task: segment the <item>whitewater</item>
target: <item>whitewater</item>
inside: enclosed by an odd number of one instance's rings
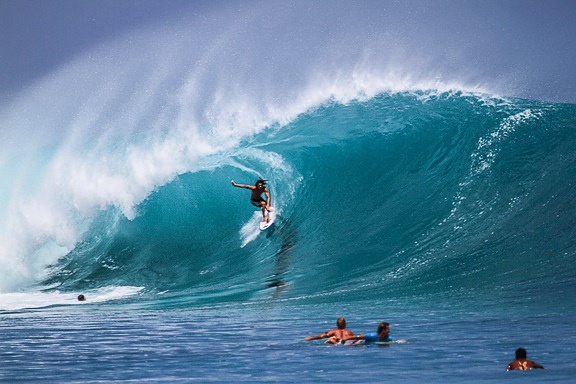
[[[0,381],[85,382],[149,381],[154,382],[230,381],[247,382],[401,382],[503,382],[566,382],[575,376],[576,364],[565,359],[576,349],[576,339],[569,326],[576,320],[576,192],[576,105],[517,97],[511,83],[491,83],[456,66],[398,48],[398,40],[381,37],[369,46],[363,43],[375,30],[333,29],[331,36],[301,44],[302,35],[317,36],[314,21],[320,9],[312,9],[297,32],[283,28],[293,20],[270,16],[272,7],[259,4],[235,10],[230,7],[201,17],[136,29],[78,55],[0,106],[1,145],[0,162],[0,314],[2,335]],[[343,347],[303,341],[304,337],[331,329],[342,315],[355,333],[373,332],[380,321],[389,321],[398,343],[382,346]],[[278,219],[265,233],[258,230],[259,213],[249,204],[249,192],[230,186],[230,180],[251,185],[259,178],[267,178]],[[504,370],[520,345],[547,370],[520,375]],[[253,20],[262,20],[265,32],[251,28]],[[284,5],[282,16],[296,17],[293,9]],[[80,293],[87,297],[86,303],[75,300]]]

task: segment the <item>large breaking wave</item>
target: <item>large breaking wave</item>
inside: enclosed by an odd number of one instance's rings
[[[490,289],[508,292],[519,285],[535,292],[574,286],[574,182],[575,106],[492,96],[438,66],[432,71],[427,60],[409,60],[392,43],[375,48],[349,41],[364,37],[339,34],[302,46],[280,33],[283,23],[270,21],[268,36],[248,27],[265,11],[258,10],[244,20],[226,12],[213,15],[216,21],[199,21],[188,30],[180,24],[132,34],[86,53],[29,89],[0,111],[4,139],[0,167],[4,186],[0,196],[0,254],[3,292],[40,289],[50,292],[94,291],[108,298],[110,287],[131,287],[128,292],[144,292],[163,301],[168,298],[193,302],[247,301],[281,295],[291,299],[343,297],[367,299],[385,294],[420,295]],[[249,184],[259,177],[268,178],[280,219],[270,232],[258,233],[257,219],[245,191],[230,187],[230,179]],[[227,33],[213,34],[214,24],[227,25]],[[344,59],[341,47],[351,47]],[[260,47],[269,46],[272,56]]]

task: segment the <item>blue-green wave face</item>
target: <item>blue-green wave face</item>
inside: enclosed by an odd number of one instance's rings
[[[573,177],[576,173],[576,110],[575,106],[520,100],[486,100],[470,94],[381,94],[367,100],[326,104],[302,114],[287,125],[271,127],[226,151],[204,159],[206,169],[183,173],[153,192],[137,206],[134,218],[127,219],[112,208],[101,212],[91,224],[82,241],[56,265],[53,274],[42,283],[63,290],[85,290],[114,285],[141,286],[156,299],[189,303],[263,300],[272,296],[296,300],[367,300],[388,297],[460,294],[464,292],[503,293],[513,295],[517,290],[534,295],[574,287],[575,226]],[[230,180],[250,184],[261,176],[267,179],[279,217],[273,229],[260,233],[257,227],[259,213],[249,203],[249,191],[231,187]]]
[[[514,7],[479,7],[401,2],[290,2],[193,2],[171,19],[165,12],[149,24],[131,24],[50,67],[29,82],[0,94],[0,303],[6,309],[69,303],[80,291],[101,302],[122,297],[161,306],[261,302],[270,299],[313,302],[471,295],[480,298],[526,296],[546,300],[574,300],[575,212],[576,106],[541,100],[573,101],[574,80],[563,71],[572,57],[554,32],[540,35]],[[229,183],[253,184],[259,178],[267,179],[278,217],[273,229],[258,231],[259,212],[249,203],[250,192]],[[566,5],[547,6],[539,25],[555,30],[548,8],[561,14]]]

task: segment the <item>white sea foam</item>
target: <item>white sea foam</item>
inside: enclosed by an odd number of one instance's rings
[[[522,111],[510,116],[502,121],[500,125],[486,136],[479,139],[477,145],[476,151],[472,155],[471,176],[475,176],[489,169],[494,162],[499,150],[498,144],[505,140],[510,135],[522,124],[530,120],[535,119],[541,116],[541,112],[534,112],[529,109]]]
[[[93,303],[101,303],[120,299],[136,295],[142,290],[142,287],[122,286],[110,286],[78,293],[66,293],[57,291],[51,292],[25,291],[6,293],[0,293],[0,311],[12,311],[26,309],[35,309],[48,307],[58,305],[81,305]],[[86,301],[78,301],[78,294],[84,294]]]
[[[252,216],[246,224],[244,224],[240,231],[240,235],[242,243],[241,247],[245,247],[247,244],[256,239],[256,237],[260,234],[259,223],[262,219],[262,215],[261,211],[256,211]]]

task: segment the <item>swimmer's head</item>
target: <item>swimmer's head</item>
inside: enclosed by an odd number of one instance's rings
[[[527,357],[527,351],[523,348],[518,348],[515,353],[516,357],[516,359],[526,359]]]
[[[85,301],[86,299],[84,295],[82,294],[81,293],[78,297],[78,301]]]
[[[381,322],[378,327],[377,329],[377,333],[379,334],[386,329],[390,328],[389,327],[389,323],[385,322]]]
[[[339,330],[340,329],[345,329],[346,327],[346,320],[342,317],[340,318],[338,318],[336,324]]]

